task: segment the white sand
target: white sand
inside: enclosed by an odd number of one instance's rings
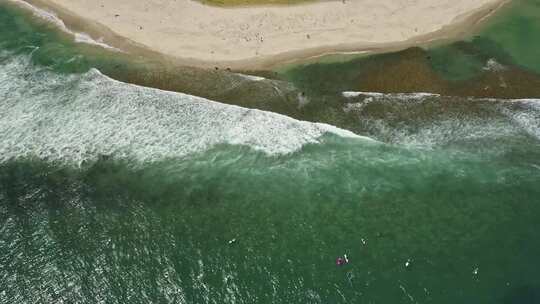
[[[272,60],[282,60],[331,52],[359,50],[406,42],[411,46],[422,40],[433,39],[429,35],[438,31],[444,36],[444,29],[469,22],[473,19],[480,20],[500,5],[502,0],[359,0],[331,1],[293,6],[276,6],[229,8],[207,6],[191,0],[29,0],[42,3],[104,26],[116,34],[155,51],[181,59],[191,60],[196,65],[226,64],[233,67],[262,65]]]

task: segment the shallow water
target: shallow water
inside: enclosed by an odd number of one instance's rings
[[[361,136],[327,125],[300,121],[273,113],[233,106],[194,96],[131,85],[109,78],[97,70],[124,57],[89,50],[52,31],[34,28],[22,15],[0,7],[0,42],[0,255],[0,303],[463,303],[536,303],[540,296],[539,262],[540,250],[540,125],[540,100],[451,97],[429,94],[390,94],[334,91],[329,105],[348,120],[344,124]],[[351,263],[337,267],[336,258],[346,253]],[[309,91],[303,98],[314,98]]]
[[[486,22],[478,31],[472,33],[461,41],[422,48],[412,48],[397,52],[364,56],[347,61],[333,62],[322,62],[294,65],[280,70],[281,75],[306,92],[329,95],[344,91],[365,91],[394,93],[407,92],[428,92],[454,96],[463,96],[513,98],[519,97],[523,98],[540,97],[540,56],[540,40],[536,38],[540,33],[540,2],[536,0],[514,0]]]

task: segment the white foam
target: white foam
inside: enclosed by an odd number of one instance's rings
[[[440,119],[431,123],[426,123],[419,128],[411,132],[408,128],[397,128],[388,124],[383,120],[373,120],[369,122],[372,129],[377,130],[377,134],[386,142],[409,148],[430,150],[461,142],[473,143],[478,140],[486,138],[510,138],[518,136],[520,131],[518,128],[513,128],[503,121],[489,121],[478,118],[470,118],[463,120],[449,117],[444,119]]]
[[[512,103],[518,103],[520,107],[517,109],[514,108],[510,109],[506,107],[500,107],[501,113],[506,116],[528,133],[529,135],[534,137],[540,140],[540,99],[517,99],[515,100],[511,100]]]
[[[64,32],[74,37],[75,42],[89,44],[112,50],[119,52],[124,52],[117,48],[111,46],[103,42],[101,38],[96,40],[86,33],[82,32],[77,32],[73,31],[67,27],[63,21],[54,13],[34,6],[25,1],[21,0],[9,0],[17,5],[30,11],[36,16],[54,25]]]
[[[247,80],[252,81],[261,81],[266,80],[266,78],[258,76],[251,75],[245,74],[237,73],[235,74]]]
[[[365,106],[367,104],[371,101],[369,100],[365,101],[367,102],[357,103],[348,103],[343,107],[343,111],[346,113],[354,112],[357,111],[361,111]]]
[[[506,67],[498,62],[493,58],[490,58],[486,63],[486,64],[483,68],[483,70],[488,71],[497,72],[506,70]]]
[[[377,119],[361,116],[362,123],[369,126],[370,132],[375,132],[380,140],[408,147],[430,149],[460,141],[469,142],[484,138],[513,138],[527,134],[533,138],[540,139],[540,99],[505,99],[441,96],[436,94],[426,93],[397,93],[389,94],[366,92],[342,92],[343,96],[347,98],[358,98],[351,102],[345,102],[342,109],[346,113],[354,113],[362,115],[362,111],[366,105],[375,102],[394,104],[397,106],[390,108],[386,119]],[[390,122],[399,105],[407,103],[407,107],[413,104],[422,107],[421,102],[432,100],[433,96],[437,98],[434,102],[451,103],[460,100],[475,106],[476,110],[484,112],[487,116],[464,113],[461,115],[449,110],[442,113],[434,120],[416,120],[413,116],[410,123],[401,124],[398,128]],[[417,108],[402,108],[410,111]],[[497,113],[505,115],[501,118]]]
[[[509,99],[507,100],[508,102],[521,103],[531,108],[532,109],[540,111],[540,99],[532,98],[526,98],[522,99]]]
[[[329,133],[344,137],[361,138],[353,133],[326,124],[303,122],[278,114],[218,103],[199,97],[137,86],[113,80],[94,70],[82,75],[59,75],[44,69],[39,70],[29,62],[29,57],[16,57],[3,62],[0,71],[0,139],[0,162],[15,158],[27,157],[79,163],[83,161],[96,159],[100,155],[113,155],[118,158],[134,159],[143,162],[181,157],[206,150],[220,144],[247,145],[254,149],[270,154],[291,153],[310,143],[319,143],[322,135]]]
[[[442,95],[438,94],[421,92],[409,93],[387,93],[389,94],[373,92],[349,91],[342,92],[342,96],[346,98],[354,98],[362,96],[369,97],[373,97],[380,98],[385,97],[403,99],[420,99],[428,97],[439,97]]]
[[[310,103],[312,101],[303,93],[299,93],[297,94],[298,108],[300,109],[304,107]]]
[[[383,93],[369,92],[351,91],[344,91],[346,92],[342,92],[342,96],[346,98],[353,98],[361,96],[381,97],[385,96],[384,95]]]
[[[472,101],[483,101],[502,102],[523,103],[527,103],[531,107],[538,109],[540,109],[540,99],[534,98],[509,99],[495,98],[486,98],[464,97],[457,97],[449,95],[444,96],[439,94],[433,93],[420,92],[408,93],[385,93],[373,92],[351,91],[342,91],[342,96],[346,98],[353,98],[362,96],[369,97],[377,98],[400,99],[419,99],[432,97],[461,98],[466,98]]]

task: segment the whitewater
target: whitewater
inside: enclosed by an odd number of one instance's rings
[[[223,104],[195,96],[132,85],[114,80],[93,69],[86,73],[68,75],[51,72],[47,68],[33,65],[30,55],[13,56],[3,55],[0,71],[0,138],[0,161],[22,158],[35,158],[53,161],[66,161],[76,164],[94,160],[102,155],[133,159],[143,162],[182,157],[207,150],[219,144],[244,145],[270,155],[292,153],[306,144],[319,143],[322,136],[328,133],[343,137],[370,140],[353,133],[325,124],[300,121],[278,114]]]

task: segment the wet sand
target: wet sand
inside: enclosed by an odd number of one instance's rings
[[[297,59],[332,53],[391,50],[397,50],[439,39],[446,39],[459,36],[490,15],[506,1],[502,0],[464,0],[448,2],[441,0],[380,0],[330,1],[292,6],[275,6],[228,8],[207,6],[188,0],[167,1],[151,0],[136,2],[125,0],[101,2],[78,0],[27,0],[31,4],[53,11],[68,23],[89,32],[96,40],[102,38],[106,43],[125,50],[142,49],[171,57],[187,65],[206,67],[229,67],[235,69],[258,69]]]

